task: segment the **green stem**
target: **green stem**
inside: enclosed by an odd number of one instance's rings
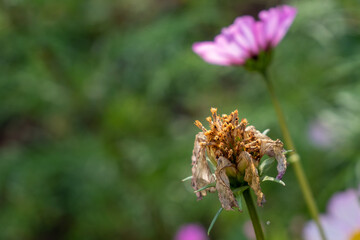
[[[243,194],[247,207],[254,229],[256,237],[257,240],[263,240],[265,239],[259,219],[253,200],[250,193],[250,189],[248,188],[245,190],[244,190]]]
[[[290,154],[289,160],[294,167],[295,173],[306,203],[310,213],[316,224],[319,230],[321,236],[323,240],[326,240],[325,234],[320,222],[318,209],[313,196],[307,179],[304,170],[300,161],[300,156],[296,152],[296,150],[288,129],[283,112],[275,92],[274,88],[266,71],[261,74],[264,78],[274,107],[276,112],[281,129],[284,139],[285,144],[289,150],[294,150]]]

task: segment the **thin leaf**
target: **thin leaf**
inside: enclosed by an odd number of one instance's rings
[[[264,135],[268,135],[267,134],[270,130],[271,129],[268,129],[264,130],[262,134]]]
[[[194,177],[193,176],[189,176],[187,177],[183,179],[182,178],[182,182],[184,182],[188,180],[190,180]]]
[[[211,187],[215,187],[216,185],[216,183],[211,183],[207,185],[193,192],[195,192],[196,193],[204,190]]]
[[[281,180],[277,179],[273,177],[268,176],[264,176],[264,179],[263,177],[262,182],[267,181],[272,181],[280,184],[284,186],[285,186],[285,183]]]
[[[223,208],[221,207],[216,214],[213,219],[209,227],[207,233],[209,237],[210,233],[210,232],[214,225],[221,212],[223,211]]]
[[[273,158],[269,158],[264,160],[263,160],[259,167],[259,172],[260,176],[264,174],[263,173],[267,171],[274,162],[276,160]]]

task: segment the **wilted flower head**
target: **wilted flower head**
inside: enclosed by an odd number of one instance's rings
[[[248,62],[251,63],[250,59],[261,63],[261,65],[267,65],[270,60],[270,56],[262,53],[269,53],[271,49],[275,47],[282,39],[295,18],[296,10],[294,7],[283,5],[268,10],[264,10],[259,13],[259,21],[255,20],[252,16],[244,16],[236,18],[233,24],[225,28],[223,28],[221,33],[215,37],[214,41],[201,42],[193,44],[193,51],[203,58],[208,63],[219,65],[242,65]],[[265,66],[257,66],[261,68]]]
[[[351,189],[344,192],[338,193],[333,196],[330,200],[327,207],[327,214],[320,217],[321,223],[324,229],[325,234],[328,240],[360,240],[360,191]],[[314,222],[315,221],[311,221],[304,227],[304,240],[320,240],[322,239]]]
[[[211,108],[212,116],[206,119],[210,125],[209,131],[198,121],[194,123],[203,131],[196,135],[192,159],[192,186],[196,191],[214,183],[214,187],[210,187],[196,193],[199,200],[209,192],[213,192],[218,191],[218,196],[223,208],[227,210],[231,210],[239,207],[232,190],[244,186],[250,186],[254,191],[257,197],[257,204],[261,206],[265,199],[260,186],[260,178],[258,169],[261,158],[265,155],[275,158],[278,163],[277,167],[278,173],[277,179],[281,179],[286,170],[286,158],[284,154],[283,143],[279,140],[272,140],[267,136],[256,130],[254,126],[248,126],[247,120],[243,119],[239,122],[238,114],[237,110],[228,115],[217,116],[217,109]],[[211,172],[209,162],[216,168],[214,174]],[[208,162],[206,157],[210,158]]]

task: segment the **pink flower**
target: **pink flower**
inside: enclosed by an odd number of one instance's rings
[[[328,240],[360,240],[360,211],[359,192],[355,190],[347,190],[347,191],[335,194],[329,201],[327,210],[328,212],[327,214],[320,217],[321,222]],[[304,237],[305,240],[320,240],[321,238],[315,223],[311,220],[305,227],[303,231]]]
[[[252,16],[244,16],[236,18],[233,24],[223,29],[221,33],[215,37],[214,41],[201,42],[193,44],[193,51],[201,57],[207,62],[212,64],[228,66],[229,65],[243,65],[248,59],[255,58],[262,52],[268,51],[277,45],[282,39],[295,18],[296,10],[294,7],[283,5],[268,10],[264,10],[259,13],[259,21],[256,21]]]
[[[208,240],[208,238],[205,230],[204,227],[198,224],[186,224],[188,225],[183,225],[178,231],[176,234],[175,239],[176,240]]]

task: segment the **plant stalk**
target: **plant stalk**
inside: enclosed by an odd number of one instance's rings
[[[252,223],[255,232],[256,238],[258,240],[263,240],[265,239],[259,219],[252,197],[251,198],[250,188],[246,188],[248,189],[244,190],[243,194],[247,207]]]
[[[289,161],[294,167],[296,177],[300,186],[302,192],[309,211],[317,226],[319,230],[321,236],[323,240],[327,240],[324,231],[320,222],[318,209],[310,188],[308,181],[305,174],[304,170],[300,161],[300,157],[296,151],[294,144],[291,137],[286,123],[285,118],[271,81],[266,71],[263,71],[262,75],[266,83],[267,87],[269,93],[274,107],[276,112],[281,129],[284,139],[285,144],[289,150],[294,150],[290,154]]]

